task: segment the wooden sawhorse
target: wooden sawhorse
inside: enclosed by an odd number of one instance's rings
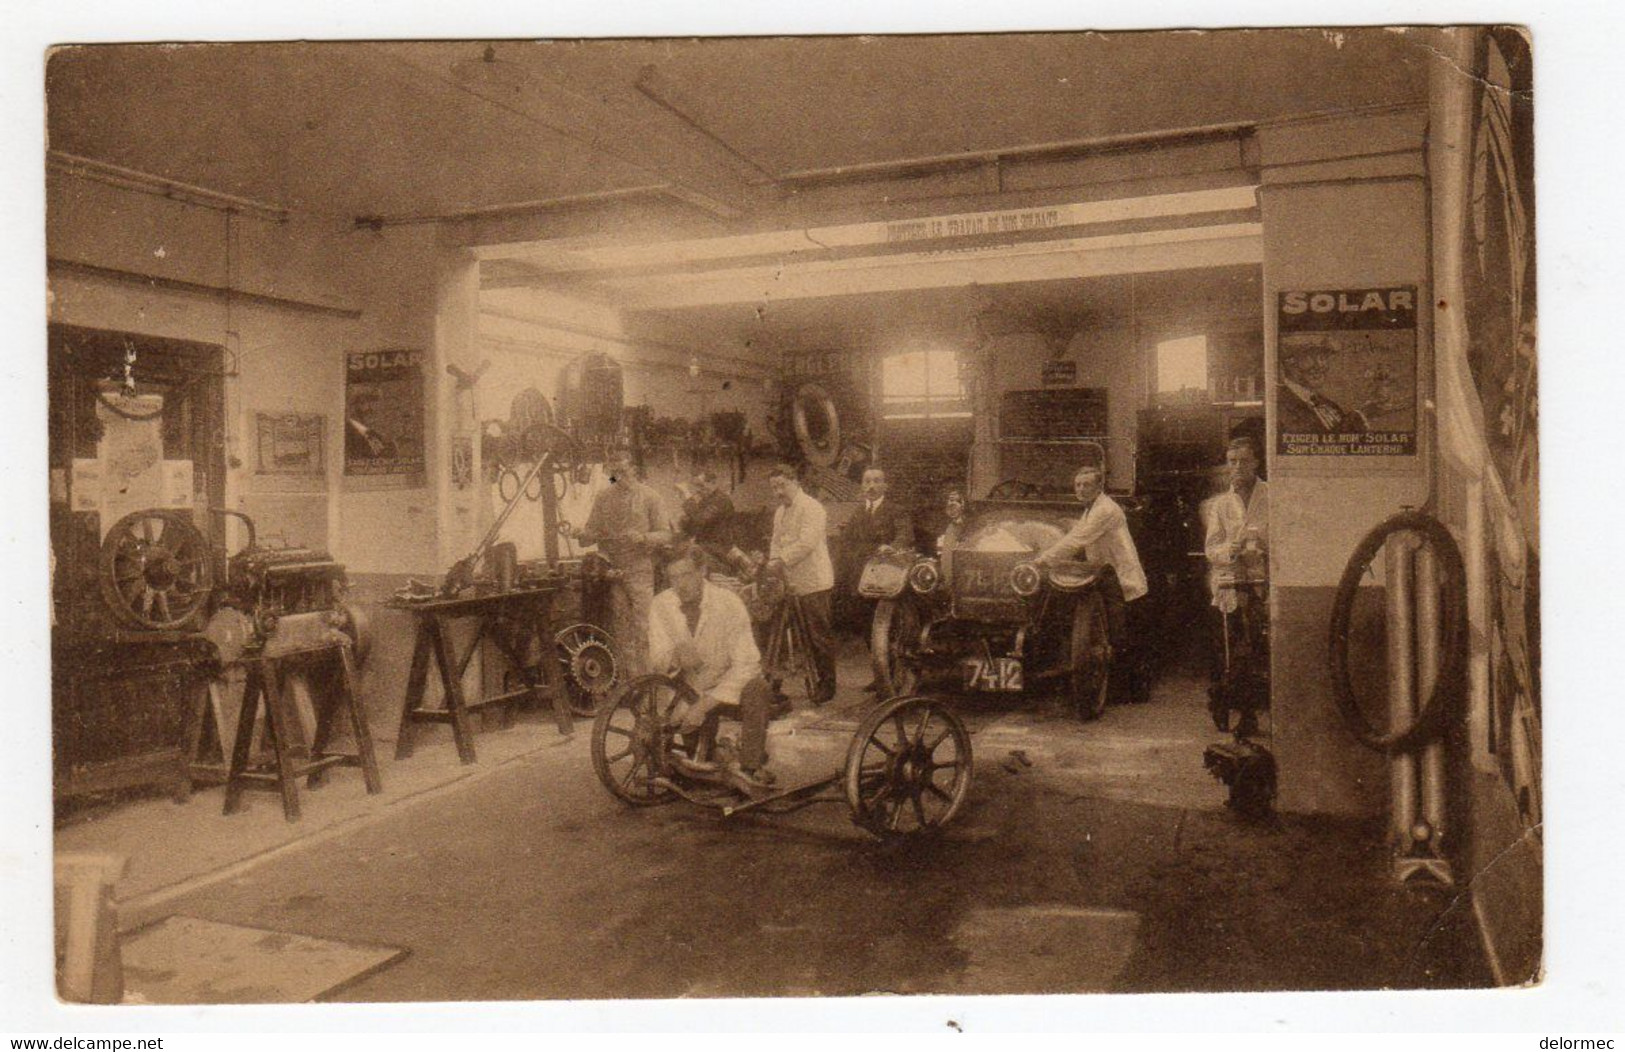
[[[345,639],[309,649],[272,654],[244,653],[247,674],[226,782],[224,814],[239,811],[244,788],[276,788],[281,794],[285,818],[293,822],[301,817],[297,778],[306,776],[308,789],[322,785],[327,769],[336,766],[360,767],[368,794],[381,793],[382,785],[366,715],[357,695],[357,676],[351,643]],[[337,661],[338,675],[331,691],[313,692],[317,720],[313,740],[306,746],[298,715],[284,685],[285,666],[291,663],[314,664],[324,660]],[[275,756],[271,771],[250,769],[250,755],[258,707],[263,700],[266,709],[265,734]],[[348,718],[357,752],[341,753],[327,751],[340,710]]]
[[[485,706],[511,703],[524,698],[550,701],[559,733],[570,734],[574,729],[560,665],[556,657],[551,605],[560,588],[556,583],[482,595],[395,602],[391,607],[411,613],[416,623],[414,651],[405,693],[395,755],[398,761],[412,755],[414,731],[417,723],[450,723],[459,759],[464,764],[476,763],[474,737],[467,714]],[[462,679],[474,655],[488,638],[518,673],[524,687],[469,701],[463,692]],[[424,707],[430,661],[437,667],[445,701],[443,710]],[[459,657],[449,632],[453,622],[465,619],[476,620],[475,635]],[[534,643],[537,652],[534,661],[528,652]]]

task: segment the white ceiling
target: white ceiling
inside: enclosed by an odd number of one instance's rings
[[[1350,107],[1413,102],[1425,97],[1425,45],[1417,36],[1380,30],[1215,32],[554,42],[89,46],[53,53],[47,71],[49,143],[53,149],[288,208],[338,216],[433,216],[654,185],[675,185],[703,201],[749,201],[754,190],[797,172],[1116,135],[1251,121]]]

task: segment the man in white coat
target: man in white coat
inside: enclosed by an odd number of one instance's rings
[[[1255,561],[1254,573],[1263,571],[1268,549],[1268,486],[1258,475],[1260,460],[1255,439],[1243,436],[1230,441],[1226,456],[1231,482],[1230,489],[1205,503],[1203,515],[1206,524],[1205,551],[1210,570],[1209,580],[1214,606],[1224,613],[1234,612],[1238,602],[1236,590],[1220,585],[1235,578],[1238,570],[1248,570],[1247,562]]]
[[[1084,506],[1083,512],[1065,535],[1034,560],[1040,564],[1079,559],[1107,563],[1113,566],[1124,602],[1132,602],[1148,592],[1147,581],[1128,527],[1126,515],[1120,505],[1104,492],[1103,472],[1099,467],[1083,466],[1074,476],[1074,494]]]
[[[809,655],[819,678],[818,694],[809,700],[817,706],[834,697],[836,681],[834,642],[831,626],[831,592],[834,582],[833,565],[828,548],[826,511],[818,501],[802,490],[793,465],[779,464],[770,472],[770,482],[781,506],[775,510],[768,562],[782,566],[789,593],[799,599],[806,620]]]
[[[1110,564],[1116,573],[1105,577],[1100,590],[1107,609],[1110,641],[1126,676],[1113,675],[1114,690],[1120,686],[1134,700],[1144,700],[1150,684],[1141,667],[1138,632],[1130,633],[1131,604],[1148,593],[1148,584],[1122,507],[1104,492],[1104,471],[1097,466],[1085,465],[1074,475],[1074,493],[1085,509],[1067,533],[1034,560],[1040,565],[1057,561],[1079,559]]]
[[[685,546],[665,564],[669,588],[655,596],[650,605],[648,632],[650,670],[665,674],[681,674],[699,699],[673,715],[685,736],[714,729],[721,717],[738,718],[743,726],[736,757],[730,764],[730,774],[744,781],[746,789],[768,786],[774,780],[766,768],[765,743],[772,699],[770,688],[761,675],[761,661],[747,610],[738,596],[705,580],[701,555]]]

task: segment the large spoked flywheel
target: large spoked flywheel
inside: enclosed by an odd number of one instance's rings
[[[843,786],[855,823],[882,839],[936,833],[957,815],[967,798],[973,770],[970,734],[962,720],[940,700],[924,696],[896,698],[874,710],[860,725],[851,744],[844,769]]]
[[[211,585],[210,553],[206,539],[186,513],[153,508],[127,514],[112,526],[103,542],[98,563],[100,590],[114,617],[128,627],[147,630],[178,630],[189,624],[208,602]]]

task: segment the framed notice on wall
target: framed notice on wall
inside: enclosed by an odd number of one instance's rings
[[[327,420],[322,414],[276,413],[257,412],[256,417],[257,474],[269,475],[321,476],[324,472],[323,439]]]
[[[351,477],[385,479],[404,485],[413,479],[422,480],[425,470],[423,351],[393,349],[350,353],[346,361],[344,475]]]
[[[1276,454],[1287,456],[1391,456],[1416,454],[1417,422],[1417,287],[1396,287],[1281,292],[1278,298]]]

